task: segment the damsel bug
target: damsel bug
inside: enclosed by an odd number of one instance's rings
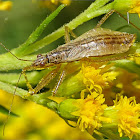
[[[82,59],[82,58],[95,57],[100,57],[106,55],[118,54],[119,53],[127,52],[129,49],[133,44],[135,40],[136,36],[135,34],[124,33],[116,31],[111,31],[110,29],[106,29],[100,28],[101,24],[103,24],[106,19],[115,11],[112,12],[112,11],[107,14],[102,19],[95,28],[85,33],[74,40],[70,41],[70,38],[67,32],[68,32],[68,28],[66,26],[66,34],[65,36],[66,44],[59,46],[57,49],[53,50],[45,55],[41,55],[41,54],[37,55],[37,59],[31,64],[33,65],[28,66],[23,69],[21,75],[22,73],[25,77],[27,84],[28,89],[29,87],[29,94],[32,95],[37,93],[54,78],[57,74],[61,67],[61,64],[67,62],[68,64],[74,61],[78,61]],[[52,66],[56,66],[57,67],[43,77],[35,88],[32,88],[31,84],[28,81],[27,77],[25,73],[27,71],[34,70],[38,70],[47,68]],[[54,96],[56,94],[58,89],[63,81],[67,73],[67,69],[68,65],[64,66],[61,73],[60,74],[59,79],[53,91],[52,90]],[[15,89],[14,94],[15,96],[16,90],[16,89]],[[11,109],[11,108],[10,108],[9,113],[10,115]],[[73,36],[75,36],[72,32]]]
[[[22,72],[24,75],[29,89],[29,93],[32,95],[37,93],[55,77],[57,73],[61,66],[61,63],[77,61],[83,59],[81,58],[96,57],[107,55],[122,53],[128,51],[130,47],[131,47],[135,40],[136,36],[135,34],[124,33],[116,31],[112,31],[109,29],[104,29],[99,27],[105,22],[105,20],[115,11],[110,11],[109,13],[105,15],[97,25],[96,28],[93,29],[85,33],[74,40],[70,41],[70,38],[68,32],[68,28],[66,27],[65,26],[66,34],[65,36],[66,44],[59,46],[57,49],[53,50],[45,55],[38,55],[36,60],[34,61],[32,65],[24,68]],[[38,84],[34,89],[32,87],[28,81],[26,76],[25,71],[36,69],[41,69],[56,65],[56,69],[44,76]],[[58,81],[53,91],[52,91],[54,96],[55,95],[67,72],[67,64],[63,69],[61,73]],[[71,33],[74,37],[75,36],[72,31]]]

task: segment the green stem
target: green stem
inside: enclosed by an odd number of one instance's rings
[[[40,71],[36,71],[28,72],[26,74],[28,78],[28,80],[30,83],[31,84],[34,86],[37,85],[37,84],[44,75],[52,70],[51,68],[49,69],[44,70]],[[16,85],[17,82],[19,77],[19,73],[0,73],[0,81],[14,85]],[[26,87],[26,82],[24,76],[22,75],[18,84],[18,85],[22,87]]]
[[[58,103],[54,101],[47,98],[48,95],[49,97],[51,93],[38,94],[29,96],[30,97],[25,97],[28,95],[28,91],[26,90],[21,89],[23,88],[19,88],[10,84],[4,83],[0,81],[0,89],[1,89],[8,92],[8,93],[15,94],[23,98],[25,98],[36,103],[44,106],[47,107],[52,110],[56,112],[57,112],[58,104]],[[16,94],[15,91],[15,87],[16,89]]]
[[[44,93],[32,95],[28,97],[27,98],[27,99],[32,101],[36,103],[44,106],[56,112],[57,114],[58,108],[58,103],[46,97],[51,96],[51,93],[47,92],[49,93]]]
[[[9,93],[14,94],[14,93],[16,86],[14,86],[10,84],[4,83],[0,81],[0,89],[1,89]],[[20,96],[20,97],[24,98],[25,94],[26,96],[28,92],[27,91],[20,88],[17,88],[16,91],[16,95]]]

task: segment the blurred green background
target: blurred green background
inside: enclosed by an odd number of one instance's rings
[[[90,135],[85,132],[84,133],[79,130],[74,128],[70,128],[65,122],[54,113],[43,107],[34,103],[20,99],[19,97],[16,97],[13,108],[14,112],[18,114],[21,117],[11,117],[6,127],[5,132],[5,136],[2,136],[2,129],[3,123],[7,116],[0,114],[0,125],[1,123],[0,139],[82,139],[93,139]],[[32,32],[53,10],[49,7],[40,7],[38,2],[34,3],[30,0],[23,0],[25,1],[17,0],[13,0],[13,8],[9,11],[0,11],[0,40],[7,48],[11,49],[17,47],[25,41]],[[54,31],[77,16],[89,6],[93,1],[82,1],[76,1],[71,1],[71,4],[63,9],[59,14],[48,26],[43,33],[40,38],[42,38]],[[102,27],[109,28],[113,30],[117,30],[137,34],[137,41],[140,41],[140,35],[139,31],[130,25],[129,27],[127,23],[128,22],[116,14],[113,14],[103,25]],[[74,30],[77,36],[95,27],[97,23],[102,17],[98,17],[85,23]],[[45,53],[60,45],[64,43],[64,36],[58,40],[54,42],[42,49],[35,53]],[[5,92],[1,90],[0,91],[1,104],[9,108],[11,101],[12,96]],[[138,14],[131,14],[130,17],[130,21],[134,23],[136,26],[140,27]],[[0,54],[4,53],[7,51],[2,47],[0,47]]]

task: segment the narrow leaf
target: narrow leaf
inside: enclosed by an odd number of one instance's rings
[[[9,110],[1,105],[0,106],[0,112],[3,114],[8,115],[9,114]],[[12,112],[10,114],[13,116],[18,117],[18,115]]]
[[[115,66],[122,68],[132,73],[135,73],[139,75],[140,77],[140,65],[138,65],[134,62],[130,60],[118,60],[114,63],[116,63]]]
[[[28,52],[29,50],[30,49],[26,46],[28,46],[36,41],[38,38],[42,33],[47,26],[60,12],[66,5],[63,4],[61,5],[51,14],[41,23],[39,27],[37,27],[35,31],[31,34],[25,43],[23,44],[18,48],[13,50],[12,52],[17,56],[23,56],[27,50]]]

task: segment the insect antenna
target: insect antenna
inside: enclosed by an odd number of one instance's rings
[[[14,56],[16,59],[23,61],[34,61],[32,60],[28,60],[19,58],[15,55],[7,48],[6,49],[5,45],[3,45],[0,41],[0,44],[3,48],[4,46],[4,49]]]
[[[22,74],[22,71],[20,74],[15,88],[11,102],[10,108],[8,114],[6,121],[4,122],[3,131],[3,135],[4,137],[5,129],[6,125],[10,117],[11,112],[14,100],[14,98],[16,94],[16,92],[18,85],[19,82]],[[28,60],[19,58],[15,55],[7,48],[6,49],[5,45],[3,45],[0,41],[0,45],[3,47],[5,47],[3,48],[7,51],[17,59],[23,61],[34,61],[32,60]]]
[[[9,111],[8,114],[6,121],[4,122],[3,129],[3,137],[5,133],[5,128],[8,121],[10,117],[11,112],[14,100],[14,98],[16,94],[16,92],[18,85],[19,82],[22,74],[22,72],[21,72],[18,79],[14,92],[12,98]]]
[[[138,27],[129,20],[129,16],[128,14],[126,19],[122,14],[118,13],[120,12],[115,11],[118,15],[125,19],[128,23],[129,25],[129,23],[134,27],[139,30],[140,30],[140,28]]]

